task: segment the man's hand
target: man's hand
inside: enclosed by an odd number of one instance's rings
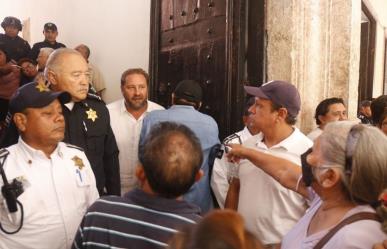
[[[225,146],[229,147],[227,151],[226,157],[227,156],[229,162],[238,163],[242,159],[244,159],[244,153],[245,147],[239,144],[228,144]]]

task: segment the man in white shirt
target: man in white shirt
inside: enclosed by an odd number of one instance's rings
[[[343,98],[332,97],[325,99],[318,104],[315,111],[315,118],[317,126],[314,130],[307,134],[307,137],[313,141],[322,134],[324,128],[328,123],[336,121],[342,121],[347,120],[347,113]]]
[[[6,182],[0,181],[1,185],[7,186],[11,182],[18,180],[23,186],[24,192],[17,196],[17,200],[23,207],[19,206],[18,210],[13,209],[16,205],[10,194],[5,192],[0,197],[0,221],[1,225],[0,238],[0,248],[5,249],[23,248],[28,249],[63,249],[70,248],[78,226],[88,207],[99,197],[93,172],[83,150],[77,147],[60,142],[64,138],[65,124],[61,104],[70,101],[71,97],[67,92],[51,92],[43,82],[31,83],[21,86],[10,101],[10,111],[13,115],[13,120],[20,134],[18,143],[0,151],[1,163],[8,181]],[[21,224],[21,229],[15,234],[5,233],[17,231]]]
[[[226,203],[238,210],[245,219],[247,229],[260,239],[267,248],[276,248],[281,241],[283,236],[290,230],[303,215],[306,209],[306,204],[303,198],[298,194],[281,186],[278,182],[247,160],[242,160],[239,164],[239,181],[231,181]],[[297,89],[290,83],[282,81],[271,81],[259,87],[244,87],[247,93],[256,97],[255,103],[249,110],[254,121],[261,132],[244,142],[246,146],[290,160],[300,165],[300,155],[312,146],[312,142],[295,127],[296,119],[300,109],[301,100]]]
[[[228,162],[226,155],[226,153],[223,153],[222,158],[216,158],[214,162],[211,177],[211,187],[214,194],[217,202],[220,208],[224,208],[225,201],[229,186],[229,182],[232,178],[237,176],[233,173],[237,170],[232,163]],[[246,103],[244,108],[243,121],[245,125],[244,129],[238,132],[234,133],[223,140],[223,144],[233,143],[242,144],[248,139],[259,132],[258,127],[254,124],[254,120],[250,116],[249,109],[255,102],[255,97],[250,97]]]
[[[135,171],[138,160],[138,147],[143,120],[148,113],[154,110],[163,110],[163,107],[153,102],[148,100],[148,86],[149,76],[145,71],[139,68],[127,69],[122,75],[121,80],[121,91],[123,98],[111,103],[107,106],[109,111],[111,126],[116,139],[119,150],[119,157],[121,184],[121,193],[122,195],[135,187],[137,183],[137,180],[135,176]]]

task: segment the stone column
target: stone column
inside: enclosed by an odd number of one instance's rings
[[[267,52],[267,80],[279,79],[287,80],[296,85],[300,92],[302,100],[302,111],[297,125],[307,134],[315,125],[314,114],[315,108],[320,101],[329,97],[342,97],[348,105],[348,110],[351,118],[356,117],[357,102],[358,72],[360,49],[360,32],[361,0],[267,0],[266,6]]]

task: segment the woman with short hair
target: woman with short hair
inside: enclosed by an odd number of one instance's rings
[[[371,248],[375,243],[385,240],[387,236],[379,221],[383,222],[386,229],[386,208],[381,208],[380,194],[387,188],[387,137],[377,128],[345,121],[329,123],[320,137],[316,140],[312,150],[307,151],[301,158],[303,169],[289,161],[266,154],[253,149],[244,147],[240,145],[230,145],[232,149],[227,156],[232,160],[237,161],[243,158],[248,159],[284,186],[301,194],[310,201],[310,207],[308,211],[283,239],[281,248],[287,249],[304,248]],[[377,217],[375,208],[380,212]],[[347,224],[342,223],[345,219]]]

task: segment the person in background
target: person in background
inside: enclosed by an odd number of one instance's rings
[[[42,73],[42,71],[43,73],[49,56],[54,50],[54,49],[46,47],[42,48],[41,48],[37,58],[38,68],[38,72]]]
[[[380,129],[387,135],[386,113],[387,111],[387,95],[382,95],[372,101],[371,106],[372,115],[373,123],[376,126]]]
[[[121,195],[132,189],[137,185],[137,180],[135,176],[135,172],[138,161],[138,148],[143,119],[144,119],[147,114],[155,110],[163,110],[163,107],[153,102],[148,100],[148,86],[149,76],[143,69],[137,68],[125,70],[121,77],[121,91],[123,98],[107,105],[110,116],[110,123],[117,142],[118,147],[121,153],[119,154],[121,185]]]
[[[53,23],[49,22],[44,25],[43,33],[45,38],[44,41],[40,42],[34,44],[30,52],[29,57],[31,59],[35,61],[38,57],[41,48],[52,48],[53,50],[66,47],[65,45],[56,41],[58,34],[57,26]]]
[[[360,103],[358,118],[360,119],[360,120],[362,124],[372,124],[372,118],[371,105],[371,101],[367,100],[365,100]]]
[[[3,123],[5,120],[7,115],[8,109],[9,100],[13,94],[19,86],[20,80],[20,69],[12,62],[11,62],[9,57],[4,46],[0,45],[0,131],[3,127]]]
[[[378,128],[348,121],[332,122],[325,127],[323,132],[316,140],[313,147],[301,156],[302,168],[290,161],[238,145],[230,145],[231,149],[228,156],[230,160],[237,161],[244,158],[250,161],[284,187],[296,192],[308,199],[310,204],[308,211],[284,237],[281,244],[281,249],[308,248],[322,248],[326,249],[349,248],[371,248],[375,244],[387,239],[387,234],[382,229],[387,227],[387,209],[380,197],[387,187],[387,139]]]
[[[25,40],[18,36],[18,34],[22,29],[22,25],[20,20],[15,17],[9,16],[5,17],[0,26],[5,30],[5,34],[0,34],[0,44],[5,50],[8,55],[9,60],[15,63],[22,58],[27,57],[31,49],[29,43]]]
[[[172,106],[166,110],[156,110],[149,113],[144,119],[140,137],[140,147],[144,145],[144,141],[152,126],[160,122],[169,121],[180,123],[185,125],[191,129],[199,139],[200,141],[203,153],[203,162],[200,169],[205,173],[201,180],[194,184],[191,188],[183,197],[187,202],[195,204],[201,208],[202,213],[206,213],[213,208],[213,199],[211,195],[210,182],[210,178],[209,176],[212,165],[210,161],[212,155],[210,155],[213,147],[219,144],[218,132],[218,128],[217,124],[213,118],[198,111],[202,103],[202,98],[203,94],[201,86],[198,82],[191,80],[184,80],[178,83],[172,95]]]
[[[198,249],[196,248],[205,249],[262,249],[264,248],[258,240],[246,229],[243,218],[236,212],[231,210],[215,210],[206,215],[197,225],[187,228],[182,231],[177,233],[170,242],[168,249]]]
[[[66,129],[64,141],[83,148],[93,170],[100,195],[120,195],[120,183],[118,153],[119,153],[114,135],[110,125],[110,119],[108,110],[105,104],[98,96],[88,93],[89,87],[89,73],[87,63],[80,53],[75,50],[66,48],[61,48],[54,51],[48,59],[44,74],[46,79],[49,83],[50,87],[53,91],[66,91],[70,93],[72,97],[71,102],[62,106],[66,124]]]
[[[86,210],[99,196],[95,184],[95,177],[83,150],[75,146],[61,142],[64,138],[65,126],[61,103],[67,103],[72,97],[66,92],[53,92],[49,90],[43,81],[27,83],[18,89],[10,101],[10,111],[20,134],[18,143],[0,151],[1,159],[4,164],[4,170],[9,182],[17,180],[21,183],[24,191],[16,199],[23,205],[23,209],[19,206],[17,213],[10,213],[1,193],[0,196],[0,221],[2,228],[9,232],[13,232],[23,223],[20,231],[14,234],[10,234],[0,231],[0,249],[14,249],[18,248],[29,249],[66,249],[70,248],[78,226]],[[21,215],[23,211],[23,221]]]
[[[104,197],[96,201],[89,209],[80,225],[72,249],[104,248],[162,249],[166,247],[168,242],[175,233],[185,227],[193,225],[201,219],[199,208],[182,200],[181,196],[188,191],[195,181],[199,180],[203,173],[200,168],[203,157],[199,140],[187,126],[170,122],[161,122],[152,127],[140,152],[140,162],[136,170],[136,175],[140,184],[138,188],[132,189],[122,197]]]
[[[23,58],[18,61],[18,64],[21,68],[20,67],[21,71],[20,86],[24,85],[24,84],[32,82],[34,80],[38,73],[37,66],[34,61],[28,58]]]
[[[226,155],[224,152],[221,158],[215,158],[214,164],[211,176],[211,187],[214,194],[218,203],[219,207],[223,209],[229,186],[229,182],[233,181],[232,177],[237,177],[237,170],[232,163],[228,162]],[[250,117],[249,109],[255,102],[255,98],[251,96],[245,104],[243,116],[242,118],[245,125],[244,129],[231,135],[224,139],[223,144],[226,145],[229,143],[234,143],[243,144],[246,140],[255,135],[259,133],[259,130],[254,122],[254,119]]]
[[[102,93],[106,88],[104,79],[102,74],[98,67],[93,64],[89,61],[90,54],[90,50],[89,47],[83,44],[77,45],[74,49],[81,53],[82,56],[84,57],[88,64],[90,72],[91,77],[90,78],[90,82],[91,84],[98,96],[102,97]]]
[[[307,137],[313,141],[321,134],[326,124],[330,122],[347,120],[347,113],[346,108],[344,102],[342,98],[332,97],[334,98],[327,98],[322,101],[317,105],[315,113],[315,117],[316,123],[318,127],[311,131],[307,136]]]

